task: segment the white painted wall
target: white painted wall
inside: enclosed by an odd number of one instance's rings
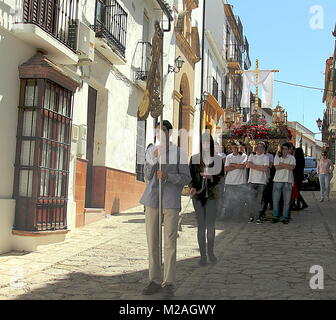
[[[13,191],[14,171],[16,136],[18,113],[19,91],[19,85],[18,66],[27,60],[34,54],[34,50],[15,38],[4,28],[0,26],[0,68],[1,72],[0,81],[0,111],[3,116],[0,119],[0,126],[1,130],[0,139],[0,148],[1,152],[0,163],[1,180],[0,187],[0,253],[6,252],[12,249],[12,237],[11,233],[14,221],[15,211],[15,200],[12,199]],[[3,2],[0,5],[0,15],[3,16],[5,6]]]
[[[128,24],[126,54],[127,63],[123,66],[114,66],[100,55],[96,54],[94,62],[91,67],[91,76],[89,80],[84,80],[82,87],[76,91],[74,98],[73,123],[78,125],[87,124],[87,102],[89,85],[98,91],[94,153],[94,165],[105,166],[135,174],[136,159],[137,110],[144,92],[134,82],[132,63],[137,42],[142,40],[142,28],[144,9],[148,12],[151,27],[150,34],[151,39],[154,31],[154,21],[160,19],[162,12],[156,8],[157,4],[155,0],[134,1],[128,0],[118,1],[128,13]],[[18,237],[12,238],[11,232],[14,219],[15,203],[12,199],[17,120],[17,110],[19,95],[19,85],[18,66],[33,56],[37,49],[32,45],[28,45],[13,36],[10,32],[15,13],[15,7],[19,0],[2,0],[0,4],[0,111],[7,116],[0,119],[0,148],[7,151],[1,153],[0,170],[1,174],[0,195],[0,253],[8,251],[16,246],[24,249],[25,245]],[[174,74],[167,74],[168,64],[173,64],[175,57],[175,47],[174,24],[170,33],[165,33],[164,42],[164,118],[173,121],[173,106]],[[75,219],[76,205],[74,201],[75,187],[75,161],[77,153],[77,145],[73,142],[71,152],[69,184],[68,225],[70,230],[75,228]],[[88,25],[94,23],[94,0],[80,0],[79,19]],[[154,132],[154,120],[149,116],[147,124],[146,144],[153,142]],[[196,97],[200,96],[200,62],[196,66],[196,79],[195,92]],[[198,138],[199,126],[199,107],[195,113],[194,134]],[[202,19],[201,8],[193,11],[193,24]],[[198,150],[198,140],[193,138],[193,147]],[[35,246],[35,243],[27,243],[26,248]],[[202,23],[198,23],[201,37]],[[172,5],[177,1],[171,0],[167,1]],[[68,66],[76,71],[75,66]],[[181,9],[182,1],[178,5]]]

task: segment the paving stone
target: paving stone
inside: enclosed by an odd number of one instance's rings
[[[248,225],[243,217],[234,221],[228,219],[217,224],[216,252],[219,260],[217,265],[200,268],[197,263],[199,258],[194,217],[192,215],[184,220],[183,230],[178,241],[178,247],[176,295],[182,299],[276,299],[334,299],[336,295],[336,249],[331,239],[330,229],[336,239],[336,217],[331,214],[334,203],[324,204],[325,207],[312,205],[319,197],[308,191],[304,196],[309,203],[310,208],[299,214],[293,214],[293,220],[288,226],[265,223],[261,226]],[[141,290],[148,281],[148,266],[147,247],[144,224],[129,223],[130,219],[143,219],[143,212],[130,216],[117,215],[75,230],[70,233],[65,242],[43,247],[34,253],[14,254],[0,257],[0,299],[38,299],[42,297],[49,299],[153,299],[162,297],[145,297],[141,295]],[[325,272],[325,290],[315,292],[309,288],[309,281],[313,275],[309,273],[310,267],[316,264],[322,265]],[[8,284],[12,267],[24,267],[24,287],[15,291]],[[329,230],[325,229],[325,224],[329,225]],[[183,198],[184,204],[189,199]]]

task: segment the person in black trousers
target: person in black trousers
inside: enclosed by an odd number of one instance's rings
[[[197,237],[201,256],[199,264],[204,267],[207,263],[207,256],[212,264],[216,263],[217,259],[214,253],[215,233],[215,223],[217,215],[218,205],[218,201],[222,193],[219,188],[224,186],[220,182],[224,175],[224,166],[222,157],[214,153],[214,142],[212,136],[206,133],[202,135],[202,141],[201,146],[202,154],[197,154],[192,157],[190,161],[190,171],[192,179],[190,185],[190,195],[192,199],[196,214],[197,224]]]
[[[307,208],[308,208],[308,206],[300,192],[301,186],[304,179],[304,175],[305,161],[304,153],[302,148],[296,148],[295,151],[294,155],[296,160],[296,166],[293,172],[294,176],[294,179],[297,186],[298,194],[297,202],[295,204],[295,199],[294,201],[292,209],[293,210],[295,211],[300,210]]]

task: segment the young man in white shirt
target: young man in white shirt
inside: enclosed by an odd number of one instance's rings
[[[285,225],[289,223],[289,215],[291,195],[294,182],[294,178],[293,171],[296,165],[296,161],[294,156],[290,154],[291,147],[290,143],[284,143],[281,148],[281,154],[275,156],[274,163],[276,170],[274,178],[273,193],[273,223],[279,222],[281,215],[279,211],[279,204],[282,193],[283,195],[284,202],[283,209],[283,216],[282,221]]]
[[[238,151],[239,145],[237,142],[232,142],[231,145],[232,153],[226,157],[225,166],[226,177],[225,180],[225,200],[227,209],[234,211],[239,214],[243,211],[244,201],[242,201],[246,193],[245,187],[247,182],[246,173],[247,155],[244,153],[240,154]]]
[[[259,142],[256,147],[256,154],[251,154],[248,159],[248,162],[246,168],[250,169],[248,182],[249,188],[249,205],[250,223],[256,221],[257,224],[261,224],[260,211],[261,210],[263,193],[268,180],[267,172],[269,168],[269,157],[265,154],[266,148],[265,143]]]

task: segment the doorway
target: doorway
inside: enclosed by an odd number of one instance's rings
[[[87,121],[87,146],[86,150],[87,166],[86,189],[85,204],[85,208],[92,208],[92,181],[93,167],[94,145],[95,122],[96,114],[97,90],[89,86],[88,95]]]

